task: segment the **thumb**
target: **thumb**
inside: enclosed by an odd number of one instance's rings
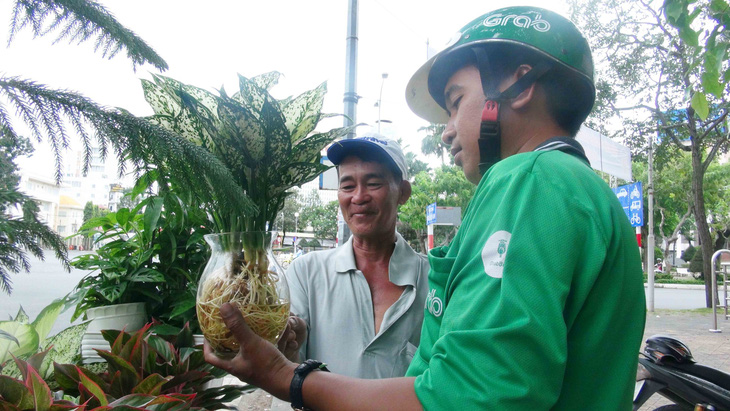
[[[250,337],[253,333],[247,325],[239,309],[235,306],[229,303],[224,303],[220,308],[221,317],[228,328],[239,343],[239,344]]]

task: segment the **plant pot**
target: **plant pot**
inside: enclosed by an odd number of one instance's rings
[[[243,314],[249,327],[258,335],[274,344],[278,339],[285,328],[289,313],[289,292],[283,270],[277,261],[271,250],[271,244],[276,238],[276,232],[231,232],[233,233],[209,234],[204,237],[211,247],[211,256],[203,272],[198,288],[196,309],[199,323],[203,333],[213,349],[219,356],[230,357],[238,351],[238,345],[221,319],[219,309],[222,304],[231,303],[237,306]]]
[[[86,363],[99,362],[104,361],[99,357],[94,349],[102,349],[106,350],[110,349],[109,343],[101,336],[101,330],[115,329],[130,332],[135,331],[143,327],[147,321],[147,316],[145,310],[145,303],[128,303],[97,307],[89,309],[85,312],[87,319],[91,321],[82,340],[81,347],[82,361]]]

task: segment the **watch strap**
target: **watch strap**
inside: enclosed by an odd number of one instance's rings
[[[302,391],[303,382],[307,375],[309,375],[313,370],[329,371],[326,366],[326,364],[316,360],[308,359],[301,364],[295,369],[293,378],[290,384],[290,399],[292,408],[296,410],[306,411],[310,410],[304,406]]]

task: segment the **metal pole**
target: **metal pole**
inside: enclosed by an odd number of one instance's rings
[[[380,134],[381,130],[381,118],[382,98],[382,93],[384,84],[384,80],[388,78],[388,73],[383,73],[382,76],[380,92],[378,102],[378,134]]]
[[[711,278],[712,296],[713,318],[713,327],[708,331],[715,333],[720,333],[721,331],[717,326],[717,286],[715,264],[717,257],[723,253],[727,253],[730,254],[730,250],[726,249],[722,249],[717,251],[712,255],[711,264]]]
[[[358,0],[349,0],[348,4],[346,50],[346,70],[345,75],[346,79],[344,98],[344,126],[350,126],[356,124],[356,109],[358,98],[356,91],[358,40],[357,30],[358,22]],[[337,247],[343,245],[349,238],[351,234],[349,228],[342,218],[341,212],[338,212],[338,220]],[[355,132],[353,131],[347,134],[346,138],[350,139],[355,137]]]
[[[646,255],[648,286],[647,308],[649,312],[654,312],[654,282],[655,278],[654,267],[654,252],[655,242],[653,222],[653,202],[654,198],[653,179],[653,143],[654,139],[652,135],[650,138],[648,167],[648,231]]]
[[[358,98],[356,91],[357,67],[358,45],[358,36],[357,32],[358,20],[358,0],[349,0],[348,13],[348,19],[346,43],[346,80],[344,98],[344,126],[348,126],[356,124],[356,109]],[[355,135],[354,131],[347,135],[347,138],[353,138]]]

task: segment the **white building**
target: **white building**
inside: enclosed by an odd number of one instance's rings
[[[21,175],[20,188],[21,191],[35,200],[40,209],[39,218],[51,228],[55,228],[59,202],[60,188],[52,178],[29,174]],[[16,210],[17,215],[23,211]]]

